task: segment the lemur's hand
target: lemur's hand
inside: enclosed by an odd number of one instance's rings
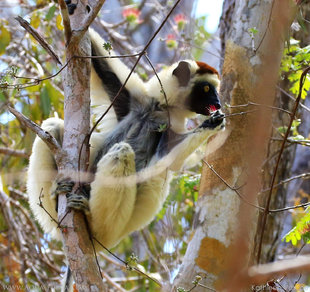
[[[224,123],[223,123],[225,115],[220,111],[218,109],[209,119],[204,121],[200,127],[201,128],[206,128],[213,129],[219,126],[220,124],[223,128],[224,127]]]

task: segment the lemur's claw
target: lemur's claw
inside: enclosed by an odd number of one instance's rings
[[[72,192],[73,187],[75,183],[68,178],[65,178],[58,181],[57,182],[57,186],[55,190],[52,195],[53,197],[57,198],[59,195],[68,193]]]
[[[87,185],[80,186],[77,190],[73,191],[73,188],[75,184],[75,182],[70,180],[69,178],[65,178],[58,181],[57,184],[56,190],[54,191],[53,196],[57,198],[59,195],[66,194],[67,200],[67,208],[83,211],[85,214],[89,214],[90,210],[89,209],[89,205],[90,187],[91,186]]]
[[[90,186],[88,185],[83,185],[78,188],[75,193],[67,193],[67,207],[73,209],[77,210],[82,211],[86,214],[89,214],[90,212],[89,206]]]

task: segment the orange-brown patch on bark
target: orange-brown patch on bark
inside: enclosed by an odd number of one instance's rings
[[[222,286],[223,281],[225,277],[225,271],[227,271],[228,262],[229,258],[229,247],[227,247],[221,242],[215,238],[205,237],[201,242],[199,252],[195,262],[199,267],[207,272],[217,276],[217,280],[214,286],[218,288]]]

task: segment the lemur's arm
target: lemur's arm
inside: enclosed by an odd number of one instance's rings
[[[92,49],[92,56],[103,56],[107,58],[92,58],[91,94],[92,104],[97,105],[110,104],[124,83],[131,71],[122,61],[121,58],[109,58],[117,54],[113,51],[108,51],[104,48],[105,40],[96,32],[92,29],[89,30],[91,39]],[[146,91],[144,83],[137,74],[133,72],[124,88],[114,103],[113,106],[118,121],[122,120],[129,112],[130,108],[130,101],[132,96],[146,96]]]
[[[180,170],[184,163],[187,158],[200,146],[204,143],[207,142],[210,137],[220,130],[224,128],[225,124],[224,120],[224,116],[219,110],[210,117],[210,118],[203,122],[201,126],[187,134],[177,136],[174,141],[177,141],[177,143],[167,154],[160,159],[163,161],[168,160],[168,169],[175,171]],[[170,139],[169,144],[174,143]]]

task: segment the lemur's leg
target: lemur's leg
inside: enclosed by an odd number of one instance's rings
[[[56,186],[54,182],[57,175],[57,167],[54,158],[47,145],[38,136],[33,143],[32,154],[30,158],[28,171],[27,190],[30,206],[35,216],[44,230],[46,232],[50,233],[54,238],[59,236],[57,225],[51,218],[52,217],[57,221],[56,202],[56,198],[52,196],[53,190]],[[62,145],[63,129],[63,120],[56,118],[49,118],[43,122],[42,127],[43,129],[53,135],[58,142]],[[41,200],[43,207],[39,206],[40,200]]]
[[[137,193],[136,201],[132,215],[127,225],[122,234],[123,237],[135,230],[141,229],[149,223],[159,211],[168,193],[167,189],[169,185],[170,180],[168,176],[170,175],[166,167],[170,165],[169,169],[175,170],[179,170],[188,156],[205,141],[223,127],[223,119],[224,115],[218,112],[205,122],[197,129],[193,132],[182,137],[182,135],[176,135],[175,139],[177,144],[171,149],[167,155],[156,161],[156,157],[152,162],[150,168],[150,173],[159,171],[159,173],[154,173],[154,176],[146,182],[139,183]],[[169,140],[166,145],[169,147]]]
[[[138,184],[137,193],[136,199],[133,211],[129,221],[122,233],[122,237],[123,237],[136,230],[141,229],[147,225],[153,220],[155,215],[160,211],[168,193],[166,189],[170,181],[167,177],[167,173],[166,171],[158,175],[156,175],[152,178],[144,182]]]
[[[91,184],[91,192],[89,204],[91,216],[91,224],[94,235],[105,247],[113,247],[120,239],[120,235],[131,217],[136,198],[135,155],[130,145],[124,142],[114,144],[108,152],[99,161],[94,181]]]

